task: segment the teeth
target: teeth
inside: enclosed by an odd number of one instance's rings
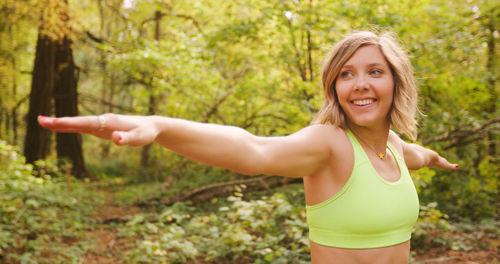
[[[353,104],[360,106],[362,106],[370,104],[374,102],[374,99],[364,99],[362,100],[357,100],[353,101]]]

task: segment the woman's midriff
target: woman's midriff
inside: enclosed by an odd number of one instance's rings
[[[410,246],[410,240],[393,246],[369,249],[348,249],[331,247],[320,245],[310,241],[311,256],[312,264],[334,263],[349,264],[384,264],[388,263],[393,264],[407,264],[409,260]]]

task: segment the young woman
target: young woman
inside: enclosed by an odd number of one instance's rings
[[[323,69],[323,83],[325,95],[325,103],[311,125],[289,136],[277,137],[260,137],[251,134],[241,128],[196,122],[159,116],[129,116],[110,114],[98,116],[52,118],[39,116],[39,125],[58,132],[87,133],[105,139],[109,139],[118,145],[140,146],[155,142],[188,158],[248,175],[263,174],[279,175],[289,177],[303,177],[310,237],[312,263],[408,263],[410,248],[410,234],[418,216],[419,206],[418,198],[408,170],[431,166],[447,169],[457,169],[458,165],[450,163],[433,151],[401,140],[391,127],[412,139],[416,137],[417,94],[411,66],[407,57],[389,33],[358,32],[347,37],[335,46],[325,62]]]

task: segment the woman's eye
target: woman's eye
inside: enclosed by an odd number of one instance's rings
[[[352,73],[348,71],[343,71],[345,72],[341,72],[340,76],[343,77],[343,78],[352,76]]]
[[[383,72],[381,70],[375,69],[376,70],[371,70],[370,73],[372,75],[381,75]]]

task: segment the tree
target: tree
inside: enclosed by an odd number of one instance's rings
[[[149,95],[148,115],[155,115],[157,112],[157,100],[156,95],[154,91],[155,90],[152,81],[150,81],[146,84]],[[161,31],[161,23],[162,13],[157,9],[154,14],[155,29],[154,32],[154,39],[157,43],[160,41]],[[144,168],[148,167],[150,162],[150,156],[149,154],[152,144],[148,144],[142,148],[141,155],[141,166]]]
[[[38,36],[32,80],[30,97],[29,102],[29,109],[27,117],[27,125],[24,149],[24,154],[28,163],[33,163],[37,160],[44,158],[48,155],[50,148],[50,132],[40,127],[37,122],[37,115],[51,115],[52,111],[52,99],[55,64],[54,59],[56,46],[55,41],[51,39],[48,35],[44,34],[41,26]]]
[[[45,158],[49,152],[50,140],[49,131],[42,129],[37,122],[37,115],[50,115],[52,111],[52,98],[55,102],[55,116],[73,116],[78,115],[77,84],[76,68],[72,52],[71,29],[69,25],[68,2],[56,3],[49,1],[47,6],[42,15],[38,38],[30,97],[30,105],[28,115],[27,129],[24,152],[28,163],[33,163],[39,159]],[[73,162],[72,174],[80,178],[87,176],[81,144],[81,136],[77,134],[69,134],[57,133],[56,138],[58,159],[68,158]],[[56,17],[56,23],[47,19],[47,15]],[[49,21],[53,23],[43,23]]]
[[[25,115],[27,107],[25,107],[29,94],[26,88],[31,78],[31,70],[27,71],[27,67],[31,67],[35,49],[37,28],[30,27],[36,20],[32,14],[34,4],[34,0],[27,0],[23,1],[2,1],[0,4],[0,104],[0,138],[14,145],[19,143],[19,138],[24,137],[24,133],[20,136],[19,132],[24,123],[19,120],[21,115]],[[25,51],[32,46],[29,53]]]

